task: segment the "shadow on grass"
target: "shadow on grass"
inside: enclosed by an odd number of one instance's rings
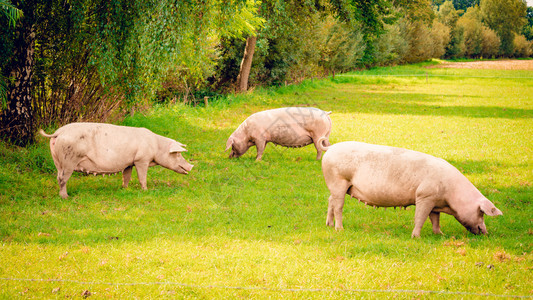
[[[360,97],[354,96],[353,102],[349,103],[345,100],[338,102],[334,99],[329,100],[332,105],[329,106],[336,108],[332,111],[350,111],[356,113],[409,115],[436,116],[454,116],[470,118],[494,118],[517,119],[529,119],[533,118],[533,110],[496,106],[464,106],[460,105],[442,106],[438,104],[429,104],[443,101],[437,99],[442,98],[441,94],[435,96],[424,94],[413,95],[406,99],[403,94],[403,99],[394,99],[390,94],[384,93],[375,93]]]

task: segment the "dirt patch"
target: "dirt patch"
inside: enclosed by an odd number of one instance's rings
[[[497,60],[495,61],[483,61],[461,62],[448,62],[441,64],[432,66],[429,68],[448,68],[471,69],[486,69],[509,70],[533,70],[533,60]]]

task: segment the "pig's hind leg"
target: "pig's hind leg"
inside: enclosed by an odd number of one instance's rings
[[[336,230],[343,230],[342,219],[342,211],[343,209],[345,196],[351,184],[350,182],[344,179],[340,179],[330,183],[327,182],[328,188],[330,191],[330,196],[328,199],[328,208],[326,224],[328,226],[335,226]]]
[[[124,169],[122,173],[123,173],[123,188],[127,188],[130,180],[131,178],[133,166],[128,166],[128,167]]]
[[[432,211],[429,216],[430,219],[432,224],[434,234],[440,234],[442,235],[443,233],[440,228],[440,212],[436,212]]]
[[[67,182],[71,176],[73,172],[74,168],[69,166],[65,168],[58,169],[58,174],[57,178],[60,189],[60,193],[59,191],[60,196],[65,200],[68,196],[66,185]]]

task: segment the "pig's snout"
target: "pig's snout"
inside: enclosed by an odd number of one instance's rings
[[[229,155],[229,158],[237,158],[241,156],[242,155],[237,152],[233,150],[232,149]]]
[[[188,172],[190,172],[194,166],[195,165],[189,164],[185,165],[187,166],[182,167],[184,170],[184,174],[188,174]]]
[[[190,164],[186,162],[185,164],[180,164],[176,170],[175,171],[182,174],[188,174],[188,172],[190,172],[194,166],[195,165]]]
[[[475,225],[471,227],[466,227],[470,232],[476,235],[481,234],[485,235],[486,233],[487,235],[487,230],[485,225],[486,224],[482,223],[479,225]]]

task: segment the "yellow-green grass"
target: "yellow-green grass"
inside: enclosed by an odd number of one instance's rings
[[[300,85],[254,92],[221,100],[206,108],[193,108],[181,105],[155,107],[152,111],[126,119],[122,124],[145,127],[189,145],[184,156],[196,166],[187,177],[160,167],[150,168],[148,176],[148,191],[142,191],[135,176],[129,188],[121,189],[121,176],[101,177],[74,175],[68,183],[69,199],[59,198],[55,171],[46,140],[29,149],[16,149],[0,145],[0,298],[49,298],[82,297],[84,293],[99,298],[327,298],[486,298],[488,294],[533,297],[532,215],[533,151],[533,74],[521,71],[427,69],[422,65],[390,68],[384,68],[338,76],[333,80],[309,81]],[[485,217],[489,235],[480,237],[470,234],[452,216],[442,215],[440,223],[445,236],[434,235],[428,220],[419,239],[411,239],[414,210],[373,209],[347,197],[344,212],[344,231],[338,232],[325,225],[328,194],[314,148],[287,149],[269,144],[261,162],[255,162],[255,147],[239,159],[229,160],[224,150],[227,137],[249,114],[263,109],[307,104],[332,112],[331,143],[352,140],[409,148],[444,158],[460,169],[505,215],[497,218]]]

